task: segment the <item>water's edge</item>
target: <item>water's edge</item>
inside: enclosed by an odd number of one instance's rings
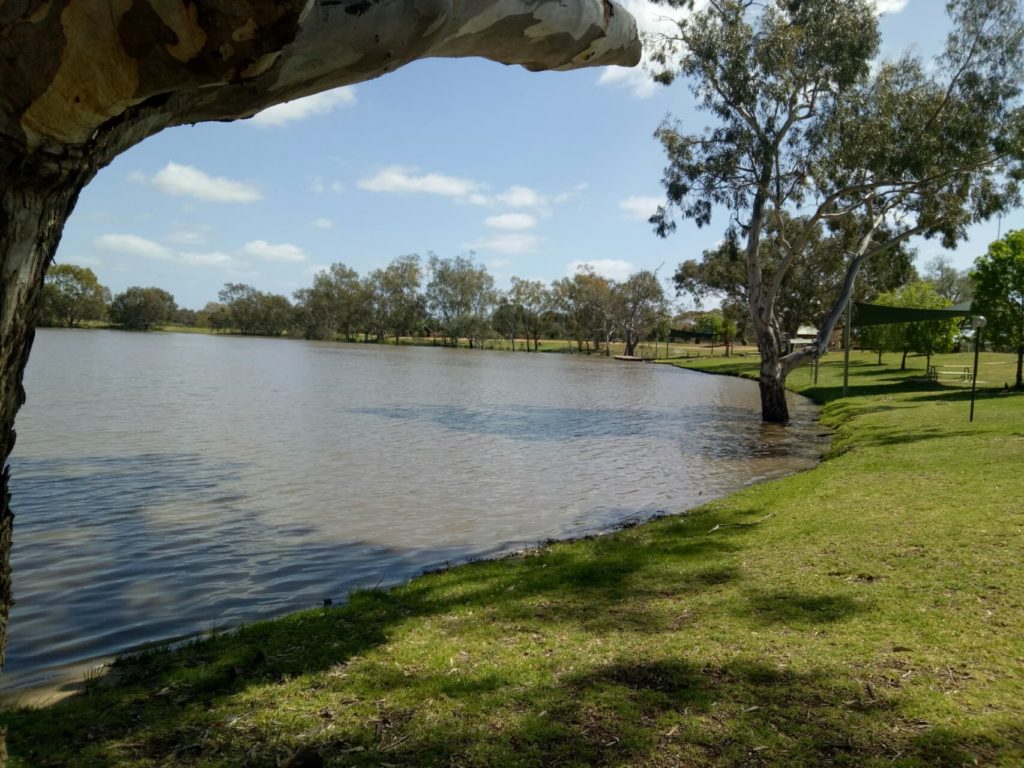
[[[822,406],[806,396],[789,392],[800,406],[804,422],[816,424],[816,442],[821,448],[817,460],[809,466],[798,467],[776,477],[751,479],[730,490],[702,496],[700,503],[674,511],[660,510],[586,528],[567,536],[558,536],[534,543],[505,542],[490,549],[442,560],[420,564],[415,573],[388,578],[383,576],[372,589],[387,591],[400,587],[426,575],[445,571],[483,560],[497,560],[518,558],[554,543],[570,543],[609,535],[657,520],[692,514],[709,502],[724,499],[755,485],[774,483],[820,466],[827,458],[827,453],[834,431],[820,423]],[[293,609],[251,621],[239,622],[127,648],[115,655],[107,655],[48,670],[44,680],[37,670],[0,678],[0,707],[37,707],[46,706],[83,692],[96,685],[117,685],[116,663],[118,659],[153,650],[169,650],[206,637],[233,631],[240,627],[263,621],[272,621],[321,606],[311,605],[305,608]],[[717,372],[666,365],[678,370],[742,379],[754,384],[753,380],[731,372]],[[337,607],[348,601],[346,593],[333,603]]]

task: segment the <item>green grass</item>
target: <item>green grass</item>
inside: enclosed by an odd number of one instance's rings
[[[150,653],[117,665],[117,686],[92,685],[89,693],[48,707],[3,713],[14,766],[276,766],[293,757],[292,766],[877,766],[1019,766],[1024,764],[1024,475],[1024,395],[981,390],[974,425],[967,422],[969,389],[913,380],[922,373],[875,366],[867,355],[854,359],[851,397],[840,398],[840,360],[823,364],[817,388],[803,369],[790,382],[825,402],[823,420],[838,431],[829,458],[815,469],[741,492],[684,516],[666,518],[608,535],[423,577],[393,592],[359,592],[343,607],[311,611],[252,626],[172,652]],[[982,379],[1000,387],[1010,358],[985,354]],[[716,359],[693,363],[720,373],[750,373],[751,361]]]

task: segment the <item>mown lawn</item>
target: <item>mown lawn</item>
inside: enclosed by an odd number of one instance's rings
[[[119,664],[116,688],[95,683],[87,694],[49,707],[3,713],[15,766],[783,766],[1022,766],[1024,756],[1024,395],[1000,392],[1009,357],[985,355],[975,422],[967,423],[969,389],[914,380],[922,372],[875,366],[867,354],[854,360],[851,397],[840,399],[839,359],[823,364],[817,388],[803,369],[791,381],[826,403],[823,420],[838,430],[829,459],[816,468],[777,482],[757,486],[679,517],[665,518],[610,535],[423,577],[398,590],[355,594],[347,605],[291,615],[168,653],[153,653]],[[752,362],[718,359],[693,363],[721,372],[743,373]]]

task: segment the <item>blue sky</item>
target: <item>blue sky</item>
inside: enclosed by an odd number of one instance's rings
[[[615,279],[641,268],[657,269],[667,279],[679,261],[698,256],[722,237],[724,215],[702,230],[685,223],[666,241],[656,237],[646,219],[661,196],[662,151],[652,134],[667,113],[698,132],[706,117],[694,111],[685,83],[656,87],[641,70],[585,70],[568,73],[533,73],[480,60],[420,61],[381,79],[295,102],[250,120],[170,129],[119,156],[83,193],[58,249],[57,262],[89,265],[115,293],[133,285],[156,285],[172,292],[181,306],[197,308],[214,299],[225,282],[245,282],[262,290],[287,294],[310,284],[316,271],[340,261],[364,274],[408,253],[448,256],[474,251],[503,287],[511,276],[550,281],[572,273],[579,263],[589,263]],[[882,10],[883,56],[892,57],[910,46],[927,55],[939,48],[948,27],[942,0],[876,0]],[[957,268],[966,268],[996,237],[997,221],[972,229],[970,241],[949,254]],[[663,9],[636,0],[626,3],[646,28],[655,27]],[[919,266],[944,251],[937,243],[920,241]],[[1002,231],[1024,227],[1024,214],[1017,211],[1002,219]]]

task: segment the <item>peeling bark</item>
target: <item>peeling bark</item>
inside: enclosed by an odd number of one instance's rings
[[[313,0],[240,0],[231,3],[178,0],[30,0],[13,4],[0,1],[0,225],[0,477],[0,662],[2,666],[11,596],[10,556],[13,524],[6,463],[15,443],[14,419],[26,396],[21,382],[33,340],[44,276],[80,191],[95,173],[122,151],[171,125],[248,117],[269,106],[317,92],[374,78],[420,58],[479,56],[536,70],[564,70],[609,64],[636,65],[641,51],[633,17],[609,0]],[[5,753],[0,733],[0,765]]]

